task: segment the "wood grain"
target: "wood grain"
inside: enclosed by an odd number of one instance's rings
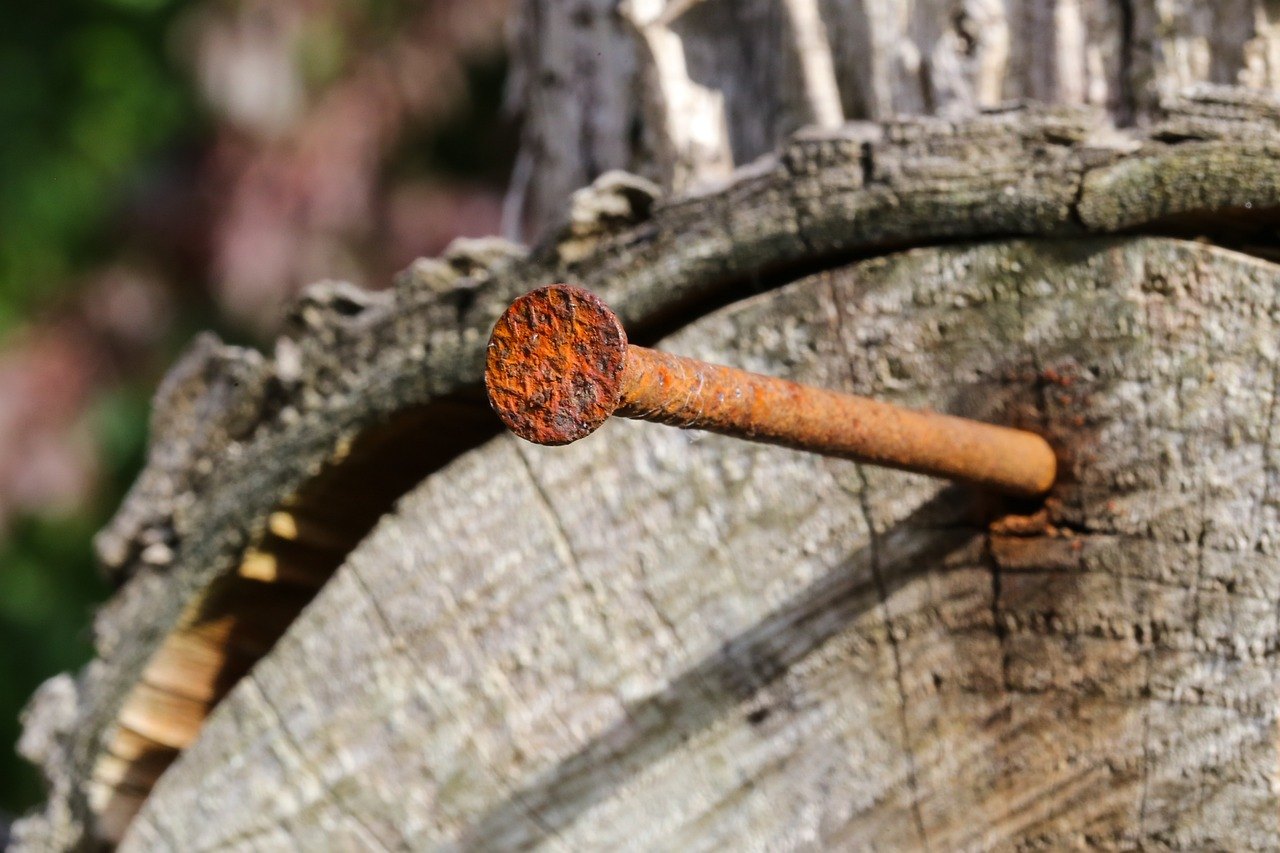
[[[538,448],[505,436],[465,455],[415,489],[358,549],[271,653],[233,692],[149,798],[122,849],[517,849],[770,849],[804,847],[919,849],[1131,848],[1272,849],[1280,843],[1274,661],[1280,576],[1274,434],[1280,266],[1206,246],[1161,239],[1005,243],[921,250],[835,269],[711,314],[663,343],[673,351],[894,400],[1044,429],[1069,463],[1044,512],[1001,505],[924,478],[725,439],[617,420],[569,448]]]

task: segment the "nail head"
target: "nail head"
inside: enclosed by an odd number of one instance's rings
[[[564,445],[590,434],[612,415],[618,406],[628,343],[620,321],[598,296],[578,286],[557,284],[535,290],[515,300],[495,325],[487,351],[486,386],[490,403],[505,425],[515,434],[536,444]]]

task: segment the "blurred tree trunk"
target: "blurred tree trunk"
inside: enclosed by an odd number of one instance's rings
[[[677,191],[725,177],[729,170],[770,152],[802,126],[835,127],[843,121],[882,121],[904,115],[933,115],[954,119],[1012,102],[1029,101],[1102,109],[1121,126],[1149,123],[1163,100],[1193,84],[1208,83],[1280,89],[1280,6],[1268,0],[1231,0],[1206,4],[1195,0],[733,0],[525,0],[514,29],[513,97],[524,118],[521,155],[508,202],[508,231],[540,235],[561,213],[570,193],[610,169],[632,170]]]
[[[525,847],[584,849],[814,846],[967,849],[1081,846],[1270,849],[1279,845],[1276,721],[1280,518],[1276,496],[1280,178],[1280,100],[1242,87],[1205,88],[1155,107],[1155,96],[1185,79],[1274,75],[1267,5],[1155,6],[1085,2],[921,4],[807,2],[562,4],[534,0],[516,30],[527,142],[512,209],[546,235],[530,253],[500,241],[470,241],[406,271],[393,292],[371,295],[330,283],[307,294],[269,357],[202,338],[157,395],[151,463],[100,543],[103,560],[127,582],[98,622],[99,660],[78,677],[53,680],[31,707],[24,747],[52,780],[49,806],[16,827],[29,849],[121,840],[127,849]],[[614,423],[572,448],[538,449],[499,435],[479,393],[484,344],[495,317],[516,294],[558,279],[593,287],[618,309],[636,341],[818,384],[1044,431],[1062,454],[1063,477],[1044,503],[1015,505],[905,474],[642,424]],[[1228,24],[1257,31],[1234,66],[1219,35]],[[1059,106],[980,110],[1012,96],[1047,97]],[[898,110],[938,115],[889,121]]]

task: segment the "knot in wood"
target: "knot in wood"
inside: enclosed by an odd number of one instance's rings
[[[596,295],[577,286],[557,284],[535,290],[515,300],[498,321],[487,348],[486,385],[490,403],[505,425],[519,437],[543,445],[563,445],[579,439],[596,430],[618,408],[628,345],[620,320]]]

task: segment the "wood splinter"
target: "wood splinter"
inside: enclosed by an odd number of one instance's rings
[[[587,436],[613,415],[701,430],[969,483],[1024,497],[1042,496],[1054,484],[1057,460],[1047,441],[1034,433],[926,411],[916,411],[859,396],[822,389],[630,345],[618,317],[595,294],[575,286],[558,284],[535,290],[515,300],[498,321],[488,345],[486,383],[490,403],[505,425],[519,437],[543,445],[563,445]]]

